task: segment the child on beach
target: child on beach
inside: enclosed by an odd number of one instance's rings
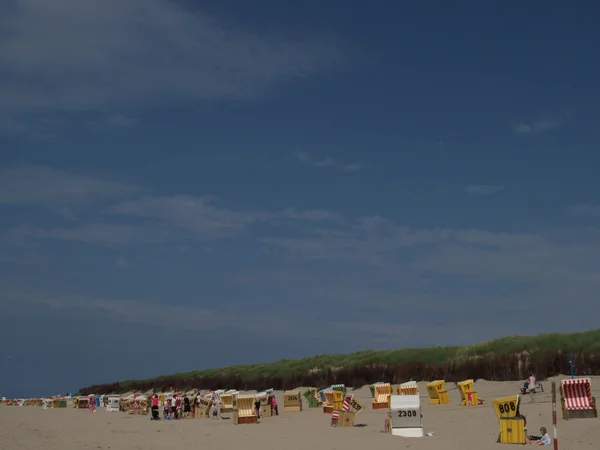
[[[541,436],[526,436],[526,442],[531,445],[536,446],[552,446],[552,439],[547,432],[547,430],[545,427],[541,427],[540,430]]]

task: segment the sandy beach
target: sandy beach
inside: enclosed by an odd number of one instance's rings
[[[101,407],[95,413],[72,408],[43,410],[37,407],[0,406],[0,449],[43,450],[108,449],[116,450],[145,449],[152,450],[198,448],[213,450],[240,448],[262,450],[280,449],[299,450],[366,449],[375,448],[384,450],[402,448],[431,450],[438,447],[449,450],[476,449],[497,449],[507,445],[496,443],[499,425],[491,405],[492,399],[517,393],[521,382],[492,382],[482,380],[475,382],[475,389],[486,402],[478,407],[459,407],[460,395],[453,382],[445,385],[450,394],[451,403],[446,405],[429,405],[425,383],[419,383],[423,417],[424,431],[436,434],[419,438],[403,438],[381,433],[387,410],[371,410],[371,396],[367,386],[352,391],[368,408],[357,416],[354,428],[330,428],[330,416],[323,413],[321,408],[305,408],[301,413],[285,413],[281,407],[280,415],[261,419],[260,424],[246,425],[233,425],[231,420],[192,419],[173,421],[151,421],[148,416],[132,416],[119,412],[107,412]],[[558,410],[559,448],[569,450],[598,448],[600,437],[600,419],[562,420]],[[545,392],[536,395],[533,404],[528,396],[521,396],[521,413],[527,416],[529,433],[538,434],[539,427],[546,426],[552,436],[551,382],[543,381]],[[594,377],[592,383],[594,396],[600,397],[600,377]],[[283,392],[276,392],[278,403],[283,406]]]

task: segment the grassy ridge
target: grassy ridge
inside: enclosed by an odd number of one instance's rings
[[[270,363],[231,366],[181,373],[144,380],[130,380],[104,385],[91,386],[81,391],[90,392],[90,388],[96,392],[111,390],[120,392],[175,384],[184,387],[203,387],[209,379],[211,384],[220,382],[237,383],[247,387],[268,379],[276,385],[286,385],[286,379],[290,382],[308,381],[319,377],[319,373],[330,373],[344,374],[347,380],[350,372],[363,371],[367,368],[386,368],[405,373],[407,367],[419,368],[417,373],[442,373],[447,374],[453,370],[481,370],[481,366],[472,361],[485,360],[487,365],[517,364],[520,360],[529,364],[532,357],[540,376],[550,364],[557,365],[551,360],[567,353],[577,353],[579,359],[584,362],[594,355],[600,355],[600,329],[585,332],[564,334],[555,333],[532,336],[510,336],[468,346],[456,346],[385,350],[362,351],[348,354],[331,354],[299,359],[285,359]],[[564,361],[560,360],[557,370],[563,368]],[[389,376],[389,370],[383,372],[379,374]],[[362,379],[370,374],[361,374]],[[507,357],[513,358],[510,363]]]

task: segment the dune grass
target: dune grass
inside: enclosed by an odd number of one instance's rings
[[[246,365],[237,365],[179,373],[142,381],[160,383],[160,379],[169,378],[193,379],[204,378],[220,378],[239,377],[245,380],[255,380],[264,377],[287,377],[308,373],[312,371],[323,371],[374,365],[393,365],[411,363],[436,364],[460,364],[467,360],[480,357],[509,355],[522,352],[537,353],[564,353],[575,352],[600,353],[600,329],[590,331],[564,334],[558,333],[543,334],[535,336],[509,336],[468,346],[456,346],[417,348],[404,348],[393,350],[377,350],[361,351],[348,354],[325,354],[299,359],[283,359],[275,362]],[[120,388],[124,389],[135,384],[137,380],[119,381]]]

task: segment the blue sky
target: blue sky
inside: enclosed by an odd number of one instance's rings
[[[236,363],[247,363],[361,349],[472,343],[505,335],[588,329],[600,324],[598,253],[600,249],[600,194],[598,177],[600,126],[597,3],[578,2],[577,7],[558,2],[363,2],[334,0],[327,2],[118,0],[9,1],[0,20],[0,364],[0,394],[13,396],[59,393],[91,384]]]

